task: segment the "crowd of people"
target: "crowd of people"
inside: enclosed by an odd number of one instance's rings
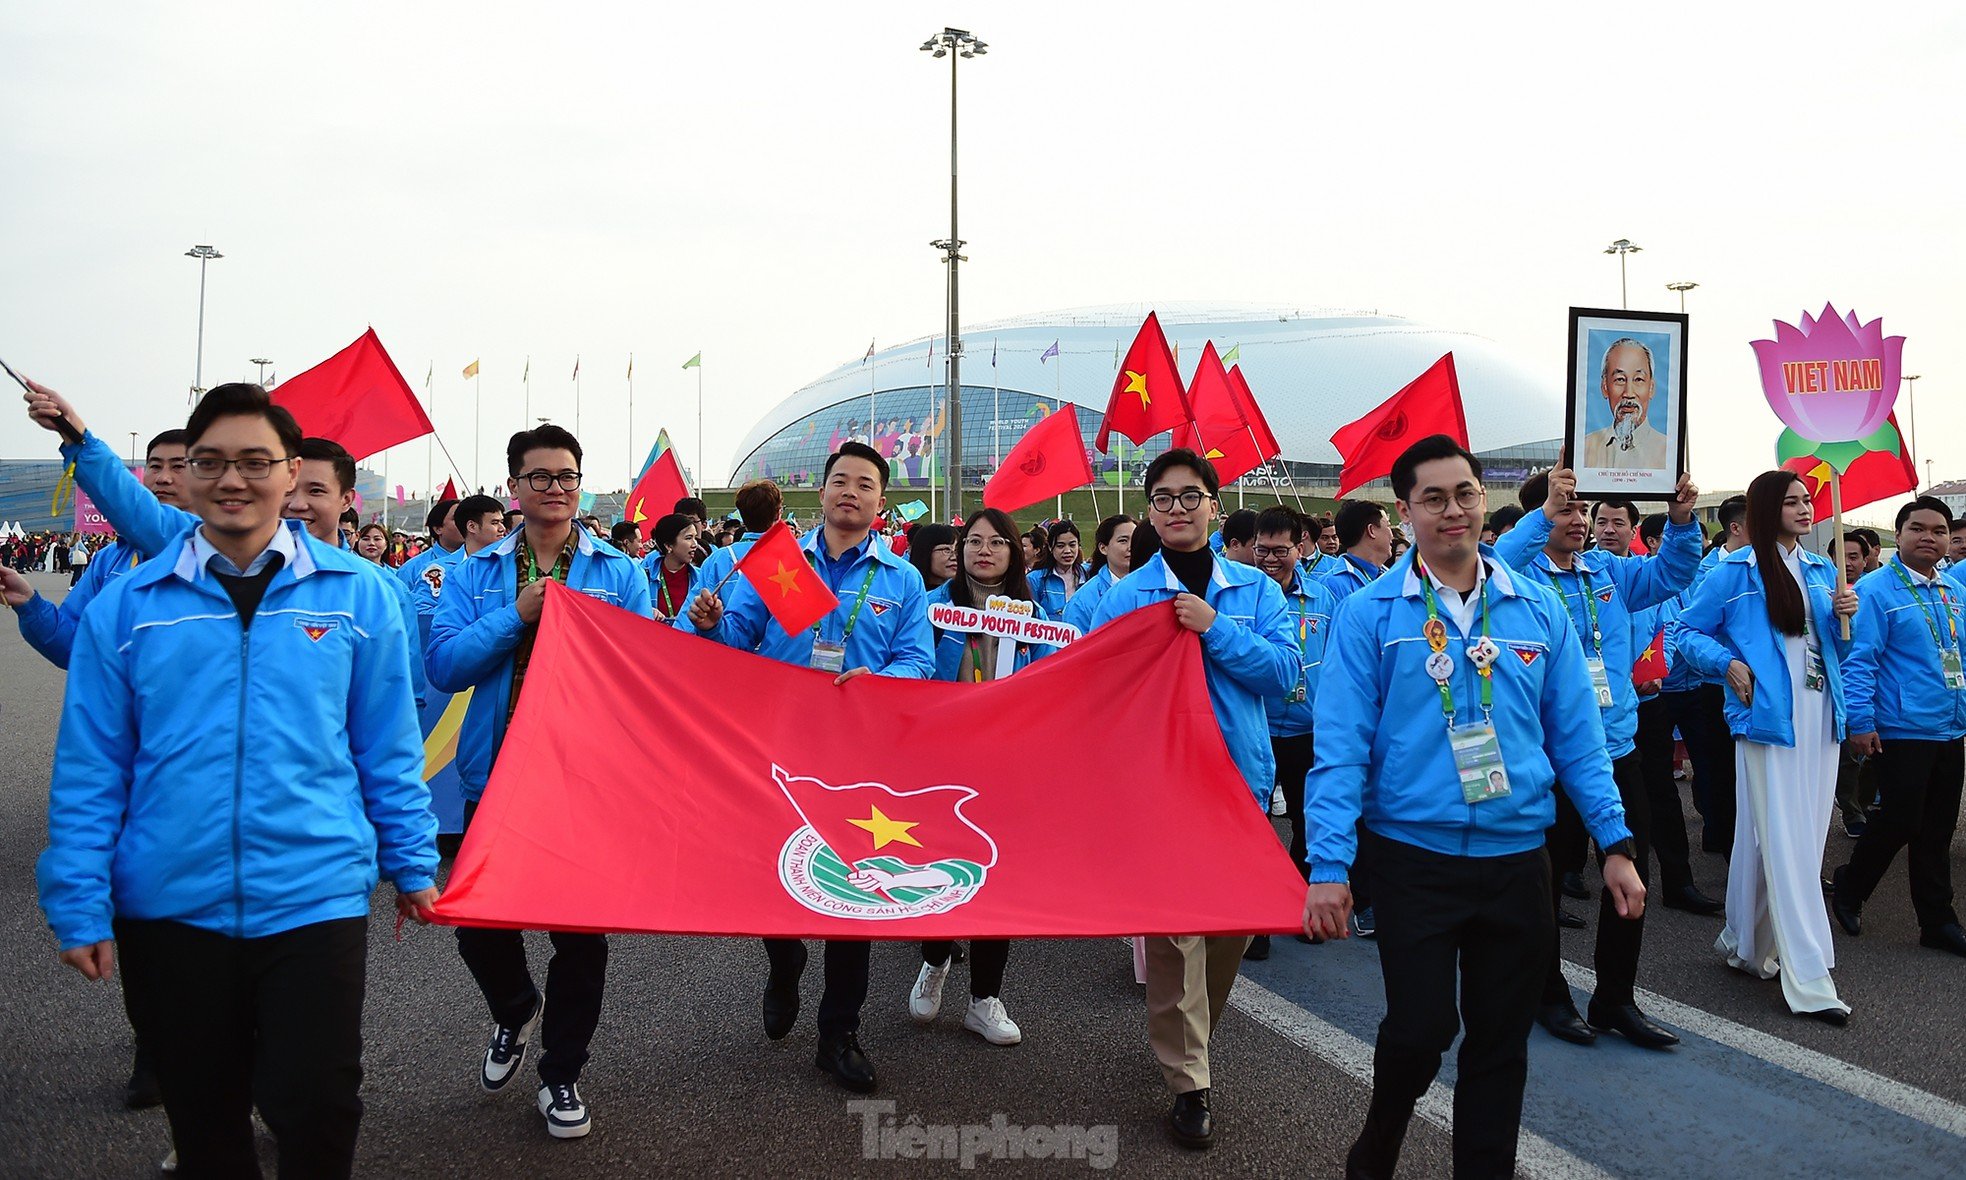
[[[1833,561],[1806,549],[1815,511],[1805,482],[1776,470],[1721,505],[1711,538],[1696,518],[1690,479],[1655,516],[1622,499],[1583,500],[1567,467],[1532,477],[1512,505],[1491,505],[1478,458],[1444,435],[1416,442],[1391,469],[1394,508],[1355,498],[1324,518],[1284,505],[1223,514],[1214,466],[1188,449],[1164,452],[1143,473],[1147,515],[1023,528],[999,510],[885,531],[889,460],[859,441],[842,441],[822,471],[819,519],[798,542],[839,605],[813,628],[788,635],[731,565],[787,513],[775,483],[746,483],[728,521],[688,497],[644,530],[579,515],[582,444],[550,423],[511,436],[507,503],[482,493],[431,507],[427,548],[353,516],[354,460],[334,441],[308,437],[257,385],[230,384],[206,393],[183,428],[153,438],[139,483],[61,395],[32,385],[30,417],[79,432],[60,452],[119,534],[59,606],[7,569],[0,590],[32,646],[69,673],[38,882],[61,961],[94,980],[120,970],[137,1047],[131,1102],[163,1101],[185,1174],[254,1175],[251,1111],[276,1137],[283,1175],[347,1174],[361,1116],[361,1016],[370,893],[386,877],[405,919],[426,920],[441,881],[416,708],[428,692],[472,693],[457,745],[466,826],[475,818],[533,656],[548,581],[739,650],[833,674],[984,683],[1047,656],[1035,647],[1000,661],[997,637],[937,632],[927,607],[1007,596],[1092,634],[1125,613],[1164,604],[1200,641],[1210,705],[1254,807],[1286,819],[1288,856],[1306,883],[1301,941],[1377,938],[1386,996],[1367,1115],[1349,1154],[1348,1175],[1391,1176],[1414,1108],[1462,1029],[1453,1126],[1456,1175],[1512,1174],[1532,1026],[1581,1045],[1608,1033],[1662,1052],[1678,1039],[1636,1005],[1648,904],[1720,917],[1715,952],[1735,969],[1779,985],[1794,1012],[1842,1026],[1830,920],[1855,937],[1886,869],[1906,849],[1923,945],[1966,956],[1946,859],[1960,804],[1966,691],[1959,636],[1966,529],[1941,500],[1918,496],[1897,509],[1894,553],[1860,530]],[[504,1092],[535,1062],[535,1107],[553,1138],[585,1136],[594,1116],[579,1081],[603,1010],[609,937],[556,931],[542,979],[517,931],[462,927],[456,945],[490,1017],[477,1083]],[[1148,1039],[1169,1091],[1168,1134],[1189,1149],[1214,1143],[1209,1042],[1244,959],[1270,955],[1269,936],[1159,936],[1142,939]],[[970,993],[961,1026],[997,1046],[1024,1039],[1005,1002],[1009,941],[923,942],[917,975],[892,987],[917,1022],[939,1020],[950,963],[967,953]],[[870,987],[868,941],[826,940],[814,1062],[849,1091],[874,1091],[879,1075],[858,1031]],[[1580,1014],[1561,973],[1558,936],[1593,844],[1601,867],[1594,995]],[[763,945],[762,1031],[776,1041],[798,1028],[807,945],[775,938]],[[1699,889],[1682,811],[1676,748],[1685,744],[1704,850],[1730,858],[1724,901]],[[1836,815],[1857,842],[1826,897],[1819,866]],[[911,882],[852,865],[858,889]]]

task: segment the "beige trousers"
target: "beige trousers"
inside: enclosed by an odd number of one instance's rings
[[[1149,936],[1145,940],[1147,1009],[1149,1040],[1171,1091],[1178,1094],[1211,1086],[1207,1045],[1213,1026],[1219,1020],[1240,967],[1241,957],[1250,942],[1249,937]]]

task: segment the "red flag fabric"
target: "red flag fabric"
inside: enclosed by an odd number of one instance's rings
[[[305,435],[330,439],[342,445],[358,461],[384,449],[434,432],[429,418],[371,327],[356,341],[328,359],[285,382],[272,392],[272,400],[292,412]]]
[[[447,477],[447,481],[440,493],[438,498],[441,500],[455,500],[459,498],[453,479]]]
[[[1841,502],[1845,512],[1889,498],[1914,493],[1920,484],[1914,459],[1902,443],[1897,451],[1869,450],[1854,461],[1841,477]],[[1828,464],[1813,454],[1795,457],[1785,462],[1783,468],[1801,476],[1810,490],[1814,503],[1815,523],[1820,524],[1832,519],[1834,506],[1830,488],[1830,470]],[[1888,421],[1902,440],[1903,434],[1892,413]]]
[[[1225,372],[1211,340],[1206,344],[1186,396],[1192,418],[1174,431],[1172,446],[1194,449],[1212,462],[1222,483],[1229,483],[1261,466],[1281,451],[1259,411],[1253,418],[1254,402],[1238,370]]]
[[[1178,369],[1155,313],[1150,312],[1121,363],[1095,443],[1101,453],[1107,452],[1110,434],[1115,431],[1138,444],[1144,444],[1155,435],[1178,428],[1190,419]]]
[[[1012,677],[980,686],[868,676],[837,687],[830,675],[728,649],[553,585],[513,722],[436,914],[446,923],[525,929],[871,939],[1281,933],[1298,928],[1304,885],[1230,759],[1208,701],[1198,636],[1175,623],[1171,604],[1136,611]],[[1107,796],[1080,789],[1074,768],[978,756],[979,746],[949,735],[1039,731],[1101,733],[1115,716],[1154,717],[1118,754],[1128,805],[1116,815]],[[1140,873],[1140,865],[1178,854],[1181,872]]]
[[[1650,640],[1634,664],[1632,679],[1635,684],[1643,684],[1664,679],[1668,672],[1668,661],[1664,652],[1664,631],[1662,627]]]
[[[1367,482],[1389,475],[1394,460],[1413,443],[1435,434],[1446,434],[1467,448],[1468,431],[1451,351],[1424,373],[1362,417],[1340,428],[1330,438],[1344,460],[1338,493],[1340,499]]]
[[[643,542],[647,542],[660,518],[671,513],[679,500],[690,494],[681,472],[675,449],[663,451],[649,466],[630,493],[624,507],[624,519],[636,524]]]
[[[983,490],[983,505],[1009,513],[1092,482],[1094,475],[1078,426],[1076,410],[1068,406],[1039,418],[1006,456]]]
[[[774,523],[735,564],[735,571],[743,575],[762,600],[770,613],[789,636],[814,625],[837,607],[839,600],[814,570],[793,531],[782,520]]]

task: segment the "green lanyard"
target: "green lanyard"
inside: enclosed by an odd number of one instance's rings
[[[525,584],[529,584],[539,579],[540,574],[531,545],[522,537],[520,541],[520,547],[524,552],[526,573]],[[574,542],[571,534],[567,542],[553,568],[558,571],[564,567],[570,574],[571,552]]]
[[[656,565],[656,582],[662,614],[669,618],[674,618],[676,614],[667,587],[667,569],[658,558]]]
[[[870,552],[868,556],[869,568],[858,591],[856,602],[839,641],[841,648],[845,647],[853,632],[862,608],[865,604],[874,576],[878,568],[878,562]],[[813,634],[816,639],[820,636],[820,628],[824,619],[814,623]]]
[[[1598,617],[1597,602],[1593,586],[1587,571],[1579,561],[1573,571],[1578,580],[1584,597],[1593,643],[1593,656],[1602,658],[1602,636]],[[1545,569],[1546,573],[1560,597],[1567,599],[1567,595],[1560,583],[1555,572]]]
[[[1441,646],[1433,649],[1437,652],[1445,654],[1445,624],[1441,619],[1430,575],[1416,554],[1414,563],[1428,610],[1428,622],[1427,631],[1441,634]],[[1492,720],[1492,665],[1477,666],[1477,672],[1481,679],[1480,702],[1485,722]],[[1437,680],[1444,715],[1451,731],[1456,713],[1450,681]],[[1480,629],[1484,640],[1489,639],[1489,625],[1487,583],[1483,578],[1480,602]],[[1435,641],[1429,637],[1430,648]]]
[[[1918,594],[1917,589],[1902,564],[1894,558],[1892,567],[1912,597],[1920,606],[1936,646],[1942,653],[1950,650],[1940,631],[1928,600]],[[1956,647],[1958,638],[1956,621],[1951,618],[1949,595],[1943,586],[1934,580],[1942,606],[1946,608],[1950,630]]]

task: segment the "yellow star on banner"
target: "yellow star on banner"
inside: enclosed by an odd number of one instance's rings
[[[1146,387],[1146,380],[1145,375],[1128,370],[1125,374],[1129,380],[1122,392],[1139,395],[1143,408],[1151,403],[1151,399]]]
[[[1210,448],[1207,452],[1204,457],[1212,461],[1223,458],[1223,453],[1218,450]]]
[[[643,510],[645,498],[636,498],[632,510],[631,521],[638,525],[644,522],[648,518]]]
[[[781,589],[781,598],[785,597],[792,593],[802,592],[796,584],[798,577],[798,571],[789,568],[781,561],[777,564],[777,572],[769,577],[769,580],[779,585]]]
[[[891,820],[876,806],[870,806],[870,817],[866,819],[848,819],[849,823],[867,831],[874,836],[874,847],[877,851],[893,841],[919,848],[923,845],[908,832],[919,823]]]

